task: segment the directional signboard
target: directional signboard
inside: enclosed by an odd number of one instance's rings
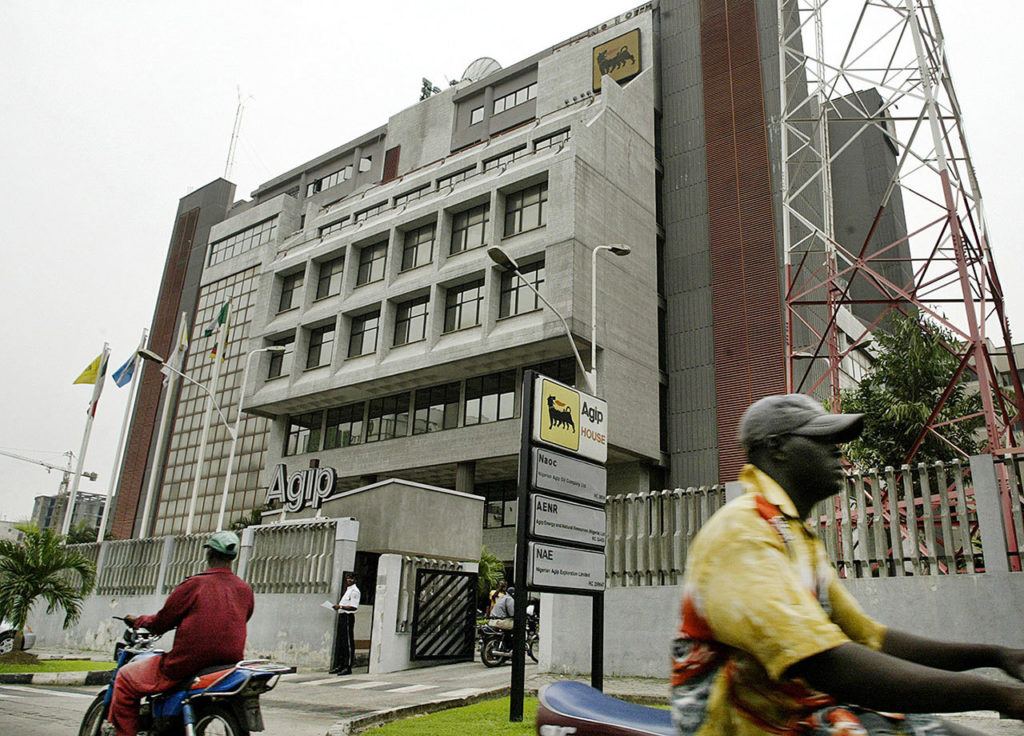
[[[532,437],[534,441],[549,445],[601,463],[607,461],[607,402],[541,375],[535,382]]]
[[[603,466],[597,465],[579,460],[567,455],[535,446],[532,450],[532,471],[531,486],[537,490],[546,491],[592,503],[604,504],[606,499],[606,472]]]
[[[605,557],[603,553],[553,545],[537,542],[530,542],[528,556],[529,562],[527,583],[529,587],[543,587],[585,591],[593,593],[603,591],[605,587]]]
[[[606,515],[604,509],[576,503],[539,494],[532,494],[531,527],[530,533],[534,536],[567,543],[599,547],[603,551],[606,539]]]

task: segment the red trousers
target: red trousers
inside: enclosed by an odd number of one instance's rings
[[[143,696],[169,690],[179,682],[168,679],[160,674],[159,667],[162,654],[133,660],[117,672],[109,715],[109,720],[114,726],[118,736],[136,736],[138,729],[138,714],[140,701]]]

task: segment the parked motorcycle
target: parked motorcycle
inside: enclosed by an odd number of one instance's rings
[[[486,667],[495,667],[511,662],[512,656],[512,631],[501,629],[486,624],[478,628],[478,636],[481,660]],[[531,602],[526,609],[526,653],[532,661],[537,662],[537,653],[539,645],[539,617],[537,604]]]
[[[670,711],[628,703],[614,698],[582,683],[571,681],[559,681],[542,687],[538,694],[539,704],[536,719],[537,733],[541,736],[564,736],[569,733],[578,736],[673,736],[676,732],[671,721]]]
[[[144,698],[140,708],[139,729],[149,736],[167,735],[206,736],[248,736],[249,732],[265,730],[258,696],[274,688],[282,674],[296,672],[295,667],[274,664],[266,660],[246,660],[235,664],[224,664],[206,668],[170,690]],[[160,637],[140,628],[128,628],[115,648],[114,659],[117,664],[111,684],[99,693],[86,712],[78,736],[99,736],[113,730],[104,728],[118,671],[132,659],[155,656],[163,652],[154,646]]]

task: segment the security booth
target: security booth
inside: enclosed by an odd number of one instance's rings
[[[359,522],[354,571],[361,591],[361,602],[355,621],[356,650],[369,651],[369,673],[382,673],[441,663],[472,660],[475,633],[477,571],[482,542],[483,497],[394,478],[346,491],[336,491],[336,474],[333,468],[314,467],[290,472],[283,464],[275,468],[267,496],[268,503],[280,504],[280,509],[264,513],[263,524],[300,519],[351,517]],[[333,611],[324,608],[325,627],[331,625]]]

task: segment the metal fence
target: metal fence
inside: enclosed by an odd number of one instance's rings
[[[335,540],[335,522],[331,520],[303,523],[287,523],[254,528],[254,545],[248,564],[245,577],[255,593],[328,593],[332,582]]]
[[[97,593],[104,595],[142,595],[155,593],[159,575],[163,544],[163,540],[159,538],[136,540],[126,540],[106,542],[107,547],[101,567],[98,571]]]
[[[398,603],[398,613],[396,623],[396,632],[403,633],[410,630],[414,616],[417,571],[421,569],[448,571],[459,571],[463,569],[462,564],[457,561],[411,556],[403,556]]]
[[[613,495],[607,498],[606,576],[608,587],[664,585],[674,585],[681,582],[689,546],[695,534],[711,515],[725,503],[725,487],[720,485],[715,486]]]
[[[995,459],[997,473],[1005,473],[1005,497],[1001,499],[1003,511],[1010,569],[1014,571],[1020,571],[1024,565],[1024,522],[1022,522],[1022,503],[1024,503],[1024,457],[1007,455]]]
[[[168,593],[189,576],[197,574],[206,568],[206,553],[203,546],[212,534],[193,534],[174,537],[170,556],[167,565],[162,590],[164,594]],[[237,561],[233,565],[233,570],[237,565]]]

